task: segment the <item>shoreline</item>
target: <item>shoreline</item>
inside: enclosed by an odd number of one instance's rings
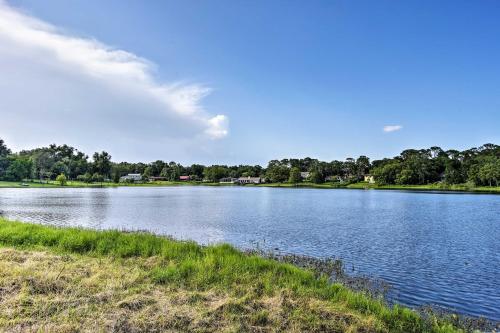
[[[223,297],[224,307],[210,313],[212,302],[169,304],[174,312],[181,308],[189,310],[194,317],[176,329],[196,329],[190,326],[196,318],[210,314],[223,321],[210,331],[218,331],[221,327],[243,329],[242,324],[267,329],[278,329],[293,331],[335,330],[348,331],[365,330],[377,332],[459,332],[460,321],[454,316],[425,316],[414,310],[397,305],[390,307],[383,301],[329,280],[322,271],[303,268],[291,263],[240,251],[227,244],[201,246],[193,242],[179,241],[146,233],[110,231],[97,231],[88,229],[64,228],[10,221],[0,218],[0,263],[8,273],[0,277],[2,286],[7,288],[7,280],[12,279],[20,287],[4,294],[14,308],[18,306],[22,308],[17,315],[29,314],[42,304],[56,300],[71,289],[71,296],[78,294],[80,307],[75,310],[79,316],[89,316],[89,320],[100,320],[91,316],[95,309],[88,313],[88,293],[77,287],[88,277],[92,278],[97,297],[111,281],[108,273],[117,270],[126,276],[140,277],[138,281],[127,282],[128,287],[114,291],[113,301],[98,305],[101,314],[110,311],[122,312],[124,302],[130,319],[139,314],[144,315],[144,304],[134,304],[145,300],[157,306],[167,289],[198,297],[202,300]],[[36,318],[32,324],[38,328],[43,323],[57,328],[56,322],[72,320],[64,316],[66,308],[62,305],[51,312]],[[14,327],[20,318],[10,316],[11,312],[0,311],[0,327]],[[18,296],[20,291],[33,299],[32,303],[22,305]],[[22,273],[25,261],[31,263],[31,273]],[[138,291],[131,302],[127,290]],[[79,325],[83,323],[65,322],[65,325]],[[138,323],[129,322],[132,328]],[[42,268],[44,259],[48,266]],[[202,320],[203,325],[211,326]]]
[[[29,181],[23,182],[12,182],[0,181],[0,190],[4,188],[103,188],[107,187],[111,188],[118,187],[170,187],[185,186],[240,187],[259,187],[300,189],[304,188],[319,189],[333,189],[380,190],[390,191],[390,190],[414,192],[433,193],[459,193],[482,194],[500,194],[500,186],[486,187],[468,187],[464,185],[446,185],[444,186],[435,184],[423,185],[379,185],[366,183],[362,182],[344,185],[327,183],[320,184],[310,183],[300,183],[296,184],[282,183],[247,184],[243,185],[219,183],[209,183],[189,181],[187,182],[173,182],[167,181],[147,183],[136,183],[132,184],[114,183],[107,182],[101,183],[86,183],[74,181],[69,181],[66,185],[62,186],[53,181],[46,183],[33,182]]]

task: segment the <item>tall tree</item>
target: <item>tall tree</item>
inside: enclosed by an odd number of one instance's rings
[[[111,155],[104,151],[100,152],[102,153],[95,152],[93,156],[93,167],[94,173],[98,173],[104,177],[108,178],[110,177],[111,167]]]

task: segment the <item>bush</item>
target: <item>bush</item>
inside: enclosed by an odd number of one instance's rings
[[[64,173],[59,174],[56,178],[56,181],[60,183],[59,184],[62,186],[65,186],[67,182],[67,179]]]

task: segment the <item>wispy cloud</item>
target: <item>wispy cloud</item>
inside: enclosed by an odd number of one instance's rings
[[[383,127],[383,131],[386,132],[392,132],[401,130],[404,127],[401,125],[387,125]]]
[[[159,82],[153,74],[154,64],[147,60],[127,51],[113,48],[96,40],[74,36],[63,32],[56,27],[19,11],[0,0],[0,83],[0,110],[1,114],[0,131],[19,140],[34,141],[47,134],[45,128],[57,128],[47,140],[59,139],[77,143],[83,139],[88,142],[107,139],[109,144],[123,145],[125,140],[134,145],[127,148],[139,151],[140,147],[162,145],[175,142],[175,146],[195,140],[220,139],[228,135],[228,120],[225,115],[210,115],[201,104],[202,99],[211,92],[210,88],[196,83],[168,82]],[[22,138],[18,134],[25,130]]]

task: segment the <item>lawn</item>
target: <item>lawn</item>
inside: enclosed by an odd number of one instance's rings
[[[295,183],[297,184],[287,183],[246,184],[245,187],[267,187],[290,188],[303,188],[336,189],[342,188],[355,189],[397,190],[434,191],[480,192],[489,193],[500,193],[500,186],[491,186],[473,187],[463,184],[448,185],[444,184],[412,185],[385,185],[371,184],[367,182],[360,182],[351,184],[347,184],[327,182],[319,184],[308,182]],[[70,187],[88,187],[92,188],[107,187],[153,187],[186,186],[240,186],[235,184],[205,182],[195,181],[159,181],[143,183],[114,183],[110,182],[96,183],[87,183],[79,181],[68,181],[65,186],[61,186],[57,181],[50,181],[42,183],[36,181],[14,182],[4,181],[0,181],[0,188],[28,188],[32,187],[39,188]]]
[[[367,182],[361,182],[352,184],[346,186],[347,188],[358,189],[369,189],[392,190],[405,190],[428,191],[447,191],[470,192],[479,192],[500,193],[500,186],[483,186],[477,187],[469,186],[465,184],[455,184],[451,185],[443,184],[413,185],[385,185],[371,184]]]

